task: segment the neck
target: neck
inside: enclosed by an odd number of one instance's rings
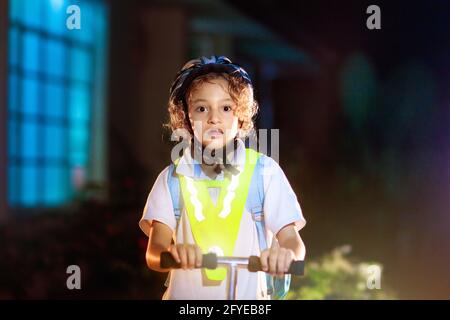
[[[208,149],[200,144],[198,140],[191,144],[191,154],[194,159],[200,160],[201,167],[204,173],[211,178],[214,179],[221,173],[225,167],[232,167],[230,161],[235,156],[235,152],[237,148],[237,141],[235,140],[230,141],[229,143],[220,148],[212,149]],[[195,151],[197,151],[197,155],[196,156]]]

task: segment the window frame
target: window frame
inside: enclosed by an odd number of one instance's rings
[[[107,56],[104,57],[102,73],[103,83],[99,85],[97,81],[99,77],[96,62],[99,56],[98,51],[106,52],[106,47],[96,51],[95,45],[65,36],[53,34],[47,30],[24,25],[17,21],[11,22],[8,1],[1,1],[6,7],[1,13],[6,17],[1,21],[7,21],[6,27],[2,29],[2,44],[8,49],[9,32],[12,27],[22,29],[23,33],[18,37],[20,42],[27,31],[31,30],[37,34],[40,40],[38,51],[40,64],[45,57],[45,52],[42,43],[49,39],[62,42],[65,52],[65,57],[63,81],[58,80],[54,82],[48,81],[46,73],[32,73],[37,77],[36,81],[41,88],[52,83],[57,83],[63,87],[64,111],[64,123],[56,125],[66,132],[64,139],[64,150],[68,151],[70,142],[69,133],[71,129],[69,112],[70,98],[69,92],[79,83],[84,83],[65,76],[70,73],[70,63],[72,59],[70,56],[74,49],[88,50],[92,62],[88,81],[83,84],[88,92],[89,118],[85,124],[87,128],[89,136],[86,147],[87,162],[85,168],[87,177],[99,163],[93,165],[93,151],[96,146],[92,145],[91,138],[97,131],[105,128],[94,128],[100,121],[95,116],[103,117],[107,114],[99,114],[106,109],[104,105],[98,107],[99,101],[106,103],[105,83],[107,70]],[[36,214],[75,210],[79,204],[70,197],[67,202],[56,205],[46,204],[42,195],[36,206],[25,206],[20,204],[16,206],[11,206],[8,200],[9,166],[11,162],[8,145],[8,121],[11,116],[8,112],[9,106],[9,99],[7,95],[2,95],[4,109],[0,110],[6,112],[5,117],[1,117],[0,127],[4,132],[4,137],[0,136],[6,143],[0,144],[0,154],[5,158],[3,164],[0,158],[0,176],[6,177],[0,181],[4,188],[0,184],[0,221],[3,215],[12,216],[31,215]],[[12,72],[9,60],[9,50],[1,50],[6,53],[2,58],[6,68],[2,75],[3,84],[1,89],[8,93],[8,80]],[[71,165],[69,155],[64,158],[63,170],[68,174],[68,187],[72,189],[71,176]],[[23,82],[29,72],[20,67],[15,66],[14,71],[18,77],[18,82]],[[45,125],[47,114],[35,123],[41,126],[41,132]],[[101,182],[106,181],[106,176],[98,177],[93,178],[88,181]],[[103,2],[106,21],[108,21],[108,5]],[[40,107],[43,107],[42,96],[46,94],[42,92],[38,96]],[[40,145],[44,144],[42,140],[45,133],[42,132],[37,140]],[[104,32],[105,44],[108,45],[107,28]],[[4,204],[6,214],[2,214],[1,204]],[[38,174],[38,179],[45,177],[43,173]],[[17,123],[22,121],[19,116]],[[97,155],[94,161],[99,161]],[[39,167],[37,162],[34,166]],[[103,131],[102,136],[106,136]],[[103,152],[107,152],[105,147]],[[104,161],[104,157],[99,158]],[[45,160],[43,166],[45,167]]]

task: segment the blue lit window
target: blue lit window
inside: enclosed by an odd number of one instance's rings
[[[8,86],[9,90],[8,113],[8,200],[10,207],[47,207],[64,205],[73,198],[81,174],[87,174],[91,165],[90,154],[92,147],[90,141],[95,132],[98,119],[93,119],[93,115],[101,115],[102,105],[104,98],[104,83],[107,22],[107,8],[101,0],[10,0],[9,23]],[[74,3],[81,9],[81,29],[69,30],[66,25],[66,19],[72,15],[65,10]]]

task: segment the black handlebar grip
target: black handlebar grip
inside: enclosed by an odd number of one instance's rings
[[[160,256],[160,267],[165,269],[170,268],[176,269],[181,268],[181,264],[176,262],[176,261],[170,252],[162,252]],[[201,268],[214,269],[218,268],[217,267],[217,257],[215,253],[207,253],[209,254],[204,254],[202,257],[202,264]]]
[[[252,272],[262,271],[262,267],[260,259],[258,256],[250,256],[249,258],[248,269],[251,273]]]
[[[160,256],[160,267],[165,269],[170,268],[181,268],[181,264],[177,262],[170,252],[162,252]]]
[[[212,269],[216,269],[218,264],[217,259],[217,255],[214,253],[210,253],[206,254],[203,254],[202,261],[202,268]]]
[[[299,260],[297,260],[292,262],[289,269],[288,268],[288,273],[294,275],[299,276],[303,276],[304,274],[305,261]]]
[[[286,274],[290,274],[298,276],[300,276],[304,275],[304,261],[299,260],[297,261],[292,261],[291,265]],[[258,256],[250,256],[249,259],[248,270],[251,272],[263,271],[260,259]]]

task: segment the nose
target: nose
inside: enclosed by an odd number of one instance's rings
[[[209,114],[208,123],[213,124],[219,123],[221,121],[220,116],[218,111],[214,109],[212,109]]]

